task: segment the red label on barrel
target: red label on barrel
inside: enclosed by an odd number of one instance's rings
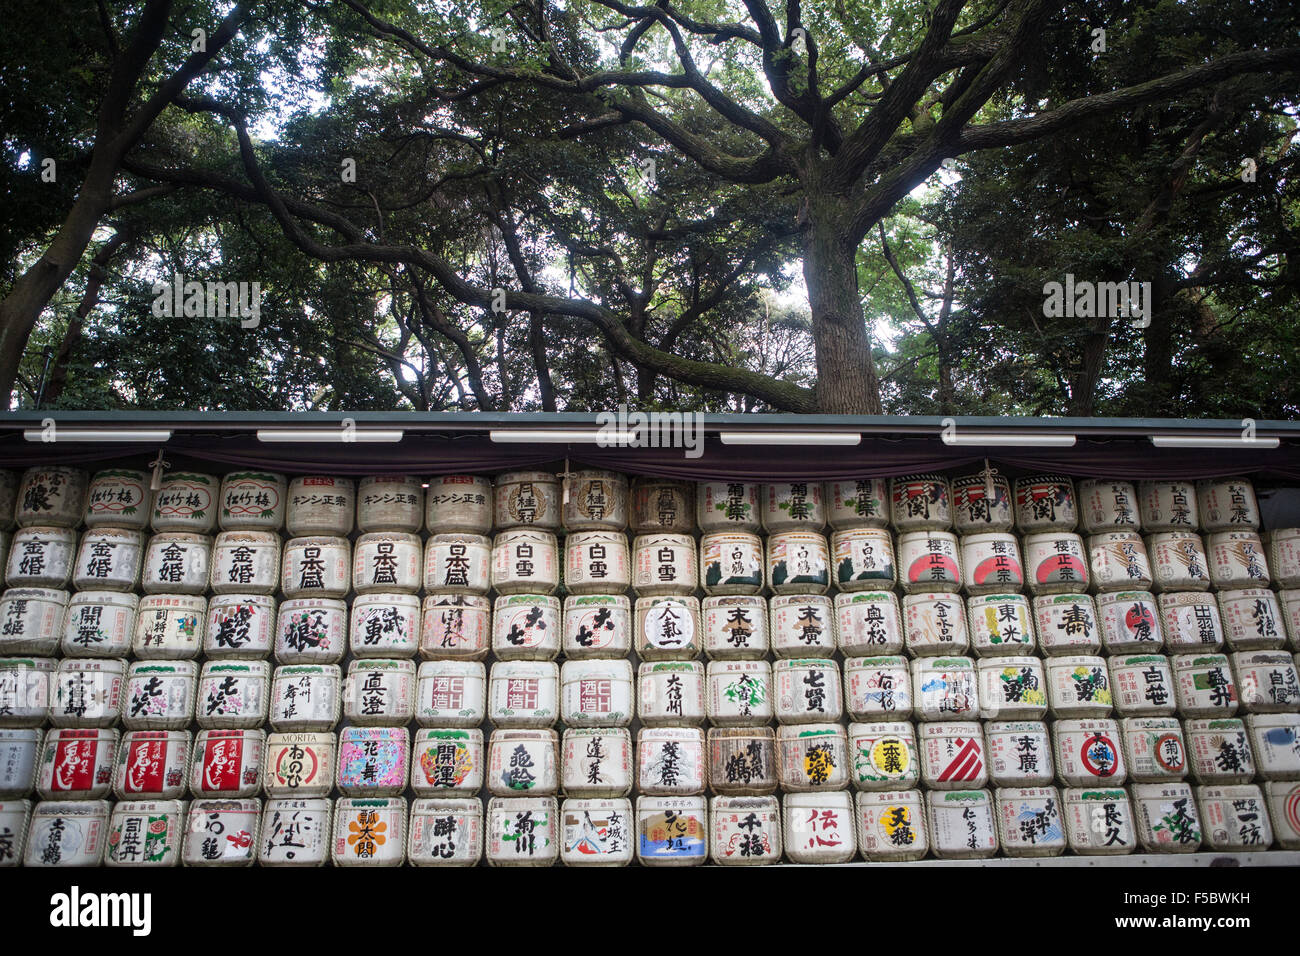
[[[123,789],[127,792],[136,793],[162,793],[166,758],[166,741],[162,739],[133,739],[128,752]]]
[[[210,736],[206,742],[202,770],[201,789],[205,791],[218,791],[235,790],[239,788],[243,741],[242,735],[237,732],[230,736]]]
[[[57,742],[52,776],[51,789],[58,792],[90,791],[94,783],[94,772],[98,733],[93,730],[81,731],[62,731]]]

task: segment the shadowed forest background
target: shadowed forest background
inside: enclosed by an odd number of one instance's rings
[[[684,410],[1294,418],[1300,410],[1300,191],[1297,187],[1300,7],[1286,0],[1039,3],[1034,0],[662,0],[647,6],[613,0],[353,0],[232,4],[68,0],[54,6],[4,1],[0,49],[0,384],[14,407],[302,410],[603,410],[618,404]],[[1153,312],[1145,329],[1124,318],[1046,318],[1043,285],[1075,280],[1151,282]],[[263,302],[255,329],[232,317],[155,315],[155,285],[182,281],[259,282]]]

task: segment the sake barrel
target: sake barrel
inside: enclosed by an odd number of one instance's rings
[[[351,726],[340,731],[336,787],[346,795],[393,796],[400,794],[407,786],[411,748],[408,731],[405,726]]]
[[[888,591],[837,593],[834,600],[838,646],[846,658],[898,654],[902,652],[904,644],[904,634],[897,595]]]
[[[1041,720],[1047,715],[1047,680],[1042,660],[1032,656],[1004,656],[980,659],[976,666],[982,719]]]
[[[1069,477],[1058,475],[1032,475],[1015,479],[1015,500],[1016,524],[1021,533],[1029,534],[1053,531],[1062,532],[1072,532],[1078,524],[1078,513],[1073,483]]]
[[[0,797],[7,801],[24,797],[30,792],[36,780],[37,757],[41,749],[44,734],[41,730],[33,728],[0,728]]]
[[[1180,722],[1174,717],[1125,717],[1120,720],[1121,733],[1126,763],[1133,782],[1159,782],[1183,779],[1187,772],[1187,751]]]
[[[1269,586],[1270,575],[1263,545],[1258,535],[1252,531],[1227,531],[1208,535],[1206,541],[1211,583],[1216,590],[1225,590]]]
[[[110,527],[141,531],[148,527],[152,508],[152,494],[149,475],[142,471],[119,469],[110,469],[97,472],[90,481],[87,492],[84,522],[87,528]],[[13,514],[11,507],[7,514]]]
[[[779,595],[798,594],[823,594],[828,590],[830,554],[825,537],[819,533],[810,531],[790,531],[770,534],[767,540],[767,580],[774,593]]]
[[[850,779],[855,789],[874,791],[916,787],[920,774],[920,759],[913,725],[906,721],[851,723],[848,728],[849,753],[851,761]]]
[[[1207,557],[1200,536],[1192,532],[1160,532],[1148,536],[1146,543],[1153,570],[1153,590],[1159,593],[1166,591],[1204,591],[1209,589],[1210,583]]]
[[[1113,655],[1109,660],[1112,696],[1116,712],[1123,717],[1172,716],[1176,710],[1173,673],[1167,657],[1159,654]]]
[[[777,744],[778,778],[782,789],[788,793],[813,791],[842,790],[847,786],[848,776],[847,736],[844,727],[837,723],[808,723],[795,725],[777,725]]]
[[[693,538],[684,534],[653,533],[637,535],[633,542],[633,560],[632,585],[641,597],[663,594],[691,594],[699,584],[696,544]]]
[[[358,537],[354,545],[352,563],[352,585],[358,595],[376,592],[406,592],[413,595],[420,590],[423,564],[421,541],[417,535],[399,532],[371,532]]]
[[[295,732],[291,733],[272,733],[267,736],[264,781],[264,788],[268,796],[274,798],[296,797],[305,798],[328,796],[334,785],[334,767],[336,760],[336,736],[331,732]]]
[[[623,592],[630,586],[632,573],[627,538],[622,532],[605,530],[572,531],[565,540],[566,553],[565,586],[570,593],[582,593]]]
[[[708,781],[712,791],[725,796],[774,794],[778,785],[776,764],[775,733],[771,727],[711,727],[707,735],[708,756]]]
[[[622,532],[628,525],[628,482],[624,476],[615,472],[596,470],[579,470],[570,477],[566,496],[563,496],[562,511],[564,527],[570,531],[593,531],[602,530]]]
[[[343,598],[349,591],[351,584],[351,548],[347,538],[332,536],[291,538],[284,546],[281,577],[281,590],[287,599],[310,598]]]
[[[110,727],[117,723],[122,714],[125,694],[125,661],[117,658],[93,659],[66,658],[60,661],[53,678],[53,690],[48,720],[52,726],[77,728],[96,727]]]
[[[1264,786],[1269,815],[1273,826],[1275,836],[1279,847],[1290,850],[1300,849],[1300,781],[1288,781],[1284,782],[1267,782]]]
[[[97,866],[101,863],[106,843],[111,804],[105,800],[81,800],[72,802],[41,802],[33,809],[28,827],[23,865],[30,867],[51,867],[56,866],[79,867]]]
[[[1288,636],[1290,645],[1293,649],[1300,650],[1300,589],[1288,589],[1278,592],[1278,601],[1284,617],[1284,629]],[[0,602],[4,601],[0,597]]]
[[[9,587],[61,589],[67,587],[72,575],[76,552],[76,533],[69,528],[27,525],[15,532],[8,554],[6,583]]]
[[[192,472],[173,472],[162,475],[160,485],[153,498],[151,526],[155,532],[182,532],[204,535],[210,534],[216,525],[220,484],[214,475]]]
[[[53,693],[57,662],[51,658],[37,657],[0,657],[0,726],[11,728],[38,727],[46,721]]]
[[[700,568],[703,588],[708,595],[724,595],[733,594],[756,595],[761,592],[764,580],[764,553],[762,541],[757,534],[728,531],[703,534],[700,543]]]
[[[1023,542],[1030,590],[1036,595],[1059,593],[1083,593],[1089,586],[1088,560],[1081,537],[1073,533],[1053,531],[1039,534],[1026,534]]]
[[[500,660],[552,660],[560,651],[561,607],[558,597],[539,594],[509,594],[498,597],[494,603],[492,623],[492,651]]]
[[[339,718],[342,678],[340,666],[332,664],[303,664],[299,665],[283,665],[275,668],[271,684],[269,712],[269,722],[273,730],[280,733],[332,731]]]
[[[1175,694],[1179,714],[1185,718],[1200,717],[1230,717],[1238,710],[1239,700],[1234,676],[1227,656],[1220,654],[1190,654],[1176,654],[1170,659],[1174,674]]]
[[[851,795],[845,791],[834,792],[787,793],[782,798],[783,842],[787,859],[794,863],[806,864],[845,863],[856,855],[856,832],[855,815]]]
[[[559,667],[552,661],[498,661],[490,668],[488,692],[488,718],[495,726],[509,728],[550,727],[556,722],[559,710]]]
[[[639,796],[636,803],[637,835],[637,858],[645,867],[701,865],[707,857],[709,824],[705,797],[699,796],[659,797],[655,796]]]
[[[776,482],[765,485],[763,524],[768,533],[801,530],[820,531],[825,525],[825,510],[822,498],[823,489],[820,482],[803,480],[794,482]]]
[[[1245,720],[1259,777],[1265,780],[1282,779],[1294,779],[1300,776],[1300,713],[1276,713],[1272,714],[1246,714]]]
[[[342,600],[323,598],[302,598],[282,602],[278,609],[275,643],[275,657],[281,664],[314,663],[339,663],[347,650],[348,618],[347,606]]]
[[[838,665],[831,659],[799,658],[777,660],[773,668],[774,709],[777,720],[783,724],[823,723],[840,719],[843,708],[843,693]]]
[[[898,862],[918,860],[927,855],[929,844],[925,820],[924,803],[921,791],[913,789],[881,792],[863,791],[855,796],[858,849],[863,859],[869,862]]]
[[[702,645],[699,601],[696,597],[674,596],[638,597],[634,606],[635,636],[635,648],[638,655],[645,660],[691,659],[698,654]]]
[[[559,529],[561,522],[560,482],[555,474],[541,471],[523,471],[500,474],[496,479],[494,490],[494,525],[499,530],[525,527],[553,531]]]
[[[423,601],[420,654],[424,659],[456,659],[479,660],[487,656],[491,646],[490,612],[492,603],[487,597],[476,595],[438,593],[429,593]]]
[[[644,795],[690,795],[703,793],[706,785],[705,740],[704,729],[697,727],[666,726],[641,728],[636,737],[637,790]]]
[[[1201,783],[1248,783],[1254,778],[1256,769],[1252,745],[1245,721],[1233,718],[1196,718],[1184,720],[1183,725],[1191,772],[1194,779]]]
[[[617,660],[588,659],[565,662],[561,668],[561,719],[567,727],[625,727],[631,723],[635,710],[631,662],[625,659]]]
[[[952,526],[951,501],[948,482],[945,477],[935,474],[918,474],[891,478],[891,520],[894,528],[899,532],[923,530],[944,530]]]
[[[1280,588],[1289,589],[1300,587],[1300,528],[1281,528],[1272,530],[1269,535],[1267,563],[1270,569],[1273,583]]]
[[[951,482],[953,501],[954,527],[959,535],[982,534],[992,532],[1010,532],[1014,526],[1011,487],[1006,478],[995,473],[989,476],[978,473],[953,478]]]
[[[171,730],[148,730],[130,731],[124,735],[118,752],[115,775],[114,792],[121,801],[149,797],[176,799],[183,797],[186,791],[185,775],[188,768],[190,744],[190,734],[187,729]]]
[[[623,657],[631,650],[633,629],[630,600],[625,596],[620,594],[571,594],[564,599],[562,627],[563,631],[562,650],[568,660],[600,657]]]
[[[1100,592],[1135,589],[1150,590],[1153,581],[1150,563],[1142,538],[1135,532],[1109,532],[1091,536],[1088,540],[1092,584]]]
[[[493,539],[493,557],[492,586],[501,594],[520,592],[551,593],[558,584],[558,572],[557,543],[554,535],[545,531],[523,528],[501,532]]]
[[[620,797],[629,795],[632,788],[633,747],[630,731],[625,728],[568,728],[564,732],[561,744],[561,780],[564,793],[571,796],[588,797]]]
[[[88,480],[88,474],[80,469],[55,466],[35,466],[24,471],[18,487],[12,518],[19,528],[38,527],[75,528],[82,519]]]
[[[1135,784],[1130,788],[1138,822],[1138,838],[1144,850],[1149,853],[1193,853],[1199,849],[1202,841],[1200,822],[1191,787],[1183,782]]]
[[[964,573],[963,584],[968,594],[973,595],[1004,592],[1023,587],[1025,583],[1023,565],[1018,544],[1014,535],[1008,533],[990,532],[963,536],[960,540],[961,556],[960,563]]]
[[[984,594],[967,598],[967,609],[972,648],[978,657],[991,657],[1031,653],[1035,650],[1035,635],[1029,602],[1022,595],[1010,593],[997,594]]]
[[[45,588],[9,588],[0,595],[0,655],[12,654],[46,656],[54,654],[59,645],[69,598],[68,591]]]
[[[1236,675],[1242,710],[1251,713],[1300,711],[1300,682],[1292,656],[1287,651],[1238,651],[1231,654],[1233,670]]]
[[[766,660],[714,660],[707,665],[706,713],[712,726],[749,726],[769,723],[773,716],[773,683],[771,666]]]
[[[999,787],[995,795],[998,818],[999,842],[1004,853],[1011,858],[1029,858],[1058,856],[1064,852],[1067,844],[1059,794],[1055,787]]]
[[[486,477],[466,475],[443,475],[430,477],[425,497],[425,526],[431,535],[456,532],[486,536],[492,532],[494,512],[494,491],[490,480]]]
[[[381,532],[415,534],[421,530],[425,511],[423,482],[419,477],[404,475],[385,475],[362,478],[358,486],[356,524],[357,530],[364,533]]]
[[[637,675],[637,716],[643,726],[668,725],[694,725],[703,723],[705,718],[705,668],[697,661],[648,661],[640,664]]]
[[[563,800],[560,810],[562,831],[561,846],[561,861],[568,866],[626,866],[634,855],[632,802],[624,798],[594,798],[580,797]]]
[[[1096,601],[1101,623],[1103,645],[1109,654],[1126,654],[1136,652],[1159,652],[1163,646],[1163,634],[1160,628],[1155,597],[1149,591],[1114,591],[1099,594]]]
[[[999,847],[992,799],[988,790],[931,791],[926,794],[927,816],[933,855],[939,859],[975,859],[993,857]]]
[[[1089,717],[1105,717],[1112,712],[1113,702],[1109,671],[1104,658],[1088,655],[1070,655],[1049,658],[1045,661],[1047,676],[1049,706],[1053,715],[1058,718]]]
[[[949,593],[918,593],[905,595],[902,605],[906,648],[913,656],[929,656],[964,652],[969,646],[969,635],[966,621],[964,603],[958,595]]]
[[[1147,532],[1180,531],[1196,532],[1201,523],[1193,482],[1177,481],[1144,481],[1139,483],[1139,509],[1141,525]]]
[[[209,603],[203,597],[186,594],[149,594],[140,599],[135,619],[135,626],[132,641],[132,654],[139,659],[187,659],[195,657],[204,643]]]
[[[413,657],[420,647],[421,609],[420,599],[413,594],[393,592],[373,592],[360,595],[352,602],[349,633],[349,646],[355,655],[372,657]]]
[[[1258,530],[1260,523],[1259,512],[1253,486],[1249,479],[1237,477],[1233,478],[1198,480],[1195,485],[1202,530],[1210,533],[1237,530]]]
[[[960,790],[982,787],[987,783],[987,765],[982,731],[979,723],[972,721],[928,721],[920,723],[919,736],[922,778],[928,790]]]
[[[277,605],[274,598],[266,595],[243,593],[216,594],[208,603],[208,614],[202,651],[207,658],[264,658],[270,654],[275,644],[276,634]]]
[[[46,734],[37,776],[36,791],[42,800],[58,801],[99,799],[107,795],[111,788],[119,737],[119,731],[105,728],[89,729],[51,728]]]
[[[835,532],[830,541],[834,570],[834,580],[840,592],[866,591],[894,587],[898,576],[892,538],[887,530],[876,528],[858,528]]]
[[[278,587],[281,569],[281,543],[278,535],[271,531],[224,531],[217,535],[213,547],[209,587],[215,595],[234,593],[272,595]]]
[[[1081,786],[1099,785],[1114,786],[1123,784],[1127,777],[1127,770],[1120,747],[1119,725],[1115,720],[1103,718],[1058,720],[1052,727],[1055,762],[1059,779],[1067,786]]]
[[[201,727],[207,729],[239,729],[259,727],[266,721],[269,703],[271,667],[267,661],[210,661],[205,663],[200,673],[195,721]]]
[[[1195,788],[1195,792],[1206,848],[1215,851],[1254,851],[1267,850],[1273,842],[1273,832],[1263,792],[1257,785],[1239,785],[1235,786],[1203,786]]]
[[[291,537],[326,535],[331,536],[346,536],[352,531],[354,516],[355,482],[348,478],[315,475],[294,477],[289,485],[286,511],[285,528]]]
[[[139,599],[135,594],[112,591],[79,591],[71,597],[65,618],[60,652],[65,656],[126,657],[131,648]]]
[[[830,481],[825,483],[827,516],[830,526],[837,531],[858,528],[888,528],[890,516],[890,503],[888,481],[883,478],[865,478],[854,480]]]
[[[710,799],[710,860],[719,865],[758,865],[779,862],[782,853],[779,799],[774,796],[749,796],[745,797],[715,796]]]
[[[697,509],[697,524],[703,533],[732,531],[741,532],[758,532],[761,528],[761,503],[760,484],[743,482],[714,481],[698,483],[695,494]]]
[[[769,615],[772,650],[777,658],[812,657],[827,657],[835,650],[834,605],[828,596],[812,594],[779,594],[770,599]]]
[[[18,867],[23,859],[24,842],[26,838],[31,810],[31,800],[8,800],[0,802],[0,836],[3,840],[4,857],[0,859],[0,867]]]
[[[706,597],[702,603],[705,651],[712,660],[753,659],[765,656],[770,644],[767,619],[768,601],[762,597],[747,595]]]
[[[452,660],[434,660],[421,663],[417,673],[417,694],[415,720],[422,727],[449,728],[465,728],[478,727],[486,717],[487,673],[482,661]]]
[[[1285,632],[1281,609],[1274,591],[1263,588],[1247,588],[1245,589],[1220,591],[1218,595],[1220,614],[1224,627],[1225,639],[1229,649],[1234,651],[1257,650],[1275,650],[1284,646]]]
[[[401,797],[383,797],[379,798],[341,798],[336,802],[331,857],[335,867],[382,866],[400,866],[404,863],[406,842],[406,800]]]
[[[1100,479],[1089,479],[1078,483],[1079,525],[1083,533],[1091,535],[1117,530],[1141,531],[1137,491],[1131,482]]]
[[[1040,720],[993,720],[985,723],[984,728],[988,772],[991,783],[997,787],[1044,786],[1051,784],[1055,780],[1051,738],[1046,723]]]
[[[888,720],[906,720],[912,716],[912,704],[910,671],[906,658],[898,655],[866,658],[847,658],[844,663],[845,707],[851,719],[857,721]]]
[[[695,503],[694,498],[695,488],[692,483],[653,477],[641,477],[633,480],[630,492],[630,529],[633,534],[662,533],[691,534],[694,530]]]
[[[198,665],[193,661],[182,660],[178,661],[136,661],[127,669],[125,706],[122,718],[123,726],[130,730],[182,730],[189,727],[195,711]]]
[[[148,541],[141,585],[146,594],[175,594],[202,595],[209,583],[213,539],[205,535],[182,532],[168,532],[153,535]]]
[[[343,686],[344,716],[355,725],[385,726],[404,725],[413,718],[416,689],[416,668],[413,661],[382,658],[352,659]]]
[[[410,807],[408,858],[414,866],[472,866],[481,859],[483,836],[483,803],[477,798],[436,797],[412,800]]]
[[[1174,653],[1183,652],[1191,653],[1218,650],[1224,643],[1224,631],[1216,598],[1212,595],[1202,592],[1162,592],[1158,597],[1161,627],[1169,650]]]
[[[488,745],[488,759],[486,771],[487,789],[494,796],[555,795],[559,785],[559,741],[557,733],[550,729],[493,730]]]
[[[285,476],[277,473],[254,471],[242,471],[226,474],[220,484],[218,521],[222,531],[248,531],[277,532],[284,525],[289,485]]]
[[[1133,852],[1137,844],[1133,811],[1126,791],[1122,788],[1102,788],[1096,787],[1068,788],[1062,790],[1068,843],[1072,852],[1085,856],[1106,856],[1123,855]]]
[[[329,860],[329,845],[333,802],[327,798],[273,798],[267,800],[262,816],[258,859],[259,865],[271,867],[306,866],[320,866]]]
[[[979,714],[978,684],[973,660],[965,657],[923,657],[911,662],[913,698],[916,718],[920,720],[973,719]]]

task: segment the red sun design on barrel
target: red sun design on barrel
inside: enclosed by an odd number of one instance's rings
[[[1036,576],[1038,583],[1043,584],[1055,581],[1074,581],[1083,584],[1087,583],[1087,572],[1084,563],[1080,558],[1070,554],[1062,553],[1053,556],[1039,563],[1036,569]]]
[[[914,583],[924,580],[958,580],[960,575],[957,563],[953,558],[942,554],[932,553],[919,558],[911,564],[908,573],[909,580]]]
[[[997,581],[1000,575],[1009,574],[1010,578],[1002,579],[1010,583],[1019,584],[1023,579],[1023,574],[1020,564],[1004,555],[999,555],[981,560],[976,566],[974,572],[974,579],[976,584],[984,584],[992,580]]]
[[[1135,603],[1125,612],[1125,624],[1130,634],[1141,631],[1148,634],[1152,633],[1155,623],[1154,617],[1148,607],[1139,603]]]

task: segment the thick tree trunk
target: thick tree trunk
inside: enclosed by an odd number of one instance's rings
[[[810,302],[818,378],[816,392],[818,409],[823,413],[882,414],[879,383],[874,366],[857,280],[856,248],[833,222],[820,222],[813,220],[805,234],[803,268]]]

